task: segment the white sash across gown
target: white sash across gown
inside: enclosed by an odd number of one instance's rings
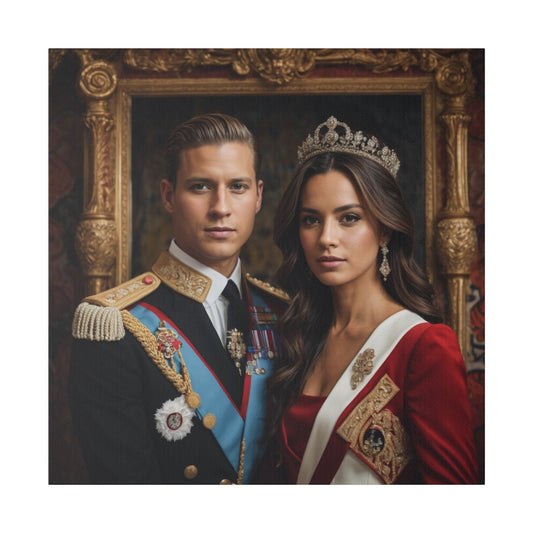
[[[408,310],[401,310],[386,319],[376,327],[361,349],[347,367],[324,402],[316,417],[302,460],[296,484],[309,484],[339,417],[345,409],[357,396],[382,365],[400,340],[411,328],[425,321],[422,317]],[[374,350],[373,368],[370,374],[366,375],[355,391],[351,387],[352,365],[359,354],[370,348]],[[350,453],[348,460],[346,457],[332,482],[338,483],[352,483],[356,482],[353,476],[346,477],[341,471],[346,461],[352,466],[355,474],[359,471],[369,483],[375,483],[380,481],[369,479],[367,475],[370,469]],[[364,468],[358,469],[359,464]]]

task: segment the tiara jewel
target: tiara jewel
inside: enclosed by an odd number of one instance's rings
[[[328,120],[318,126],[313,135],[309,134],[304,142],[298,149],[298,160],[299,165],[316,155],[328,152],[339,152],[350,153],[371,159],[380,164],[396,177],[400,163],[395,151],[387,147],[377,138],[360,131],[353,133],[346,123],[338,121],[335,117],[331,116]],[[327,132],[320,134],[325,127]]]

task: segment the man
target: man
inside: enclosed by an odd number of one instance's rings
[[[162,179],[160,188],[163,204],[173,220],[174,240],[150,271],[104,293],[84,299],[76,311],[73,326],[74,345],[72,354],[69,387],[74,427],[80,441],[91,483],[251,483],[263,453],[262,435],[266,414],[266,381],[278,351],[273,326],[287,299],[283,292],[244,274],[238,254],[252,232],[255,216],[261,207],[263,182],[256,178],[257,157],[252,136],[244,124],[226,115],[210,114],[192,118],[174,130],[166,149],[167,179]]]

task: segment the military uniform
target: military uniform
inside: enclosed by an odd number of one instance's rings
[[[245,357],[239,370],[227,353],[202,304],[212,280],[164,251],[151,271],[97,296],[86,298],[76,311],[73,326],[74,343],[70,369],[69,390],[74,429],[80,441],[91,483],[195,483],[224,484],[253,482],[257,465],[263,453],[262,437],[266,415],[266,382],[277,356],[278,346],[273,330],[278,315],[286,307],[287,296],[282,292],[249,276],[243,276],[243,287],[249,311],[250,335]]]

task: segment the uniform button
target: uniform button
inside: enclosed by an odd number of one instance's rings
[[[204,416],[202,421],[204,426],[208,429],[213,429],[216,424],[216,419],[215,415],[209,413]]]
[[[197,476],[198,472],[198,468],[194,465],[190,465],[186,467],[185,466],[184,473],[185,478],[189,479],[193,479]]]
[[[190,392],[186,397],[186,401],[189,406],[193,409],[194,409],[198,408],[201,402],[200,395],[194,392]]]
[[[151,285],[153,282],[153,278],[150,276],[148,275],[144,277],[142,281],[143,281],[144,284]]]
[[[233,484],[230,480],[226,479],[222,479],[219,483],[220,484],[226,485],[231,484]]]

